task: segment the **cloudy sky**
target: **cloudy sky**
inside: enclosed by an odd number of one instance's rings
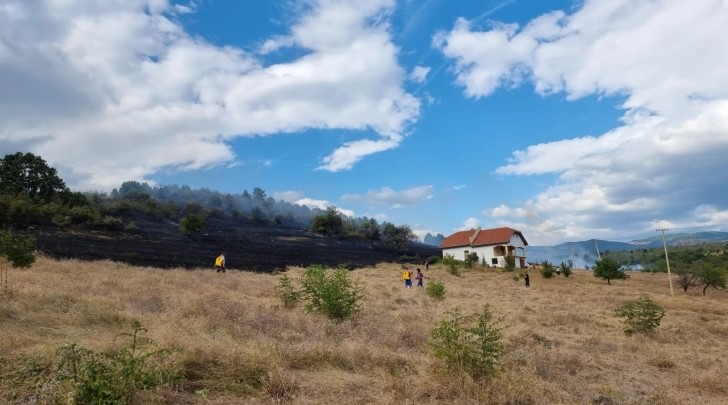
[[[411,226],[419,233],[448,233],[472,227],[510,226],[521,230],[532,245],[593,238],[616,239],[653,231],[658,227],[728,229],[728,3],[724,0],[505,0],[258,0],[0,0],[0,154],[33,151],[57,168],[70,187],[82,191],[108,191],[131,179],[155,184],[184,184],[235,193],[259,187],[275,198],[315,206],[333,205],[348,213]]]

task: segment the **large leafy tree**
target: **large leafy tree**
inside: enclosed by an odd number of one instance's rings
[[[396,226],[391,223],[385,222],[382,227],[382,238],[385,242],[395,246],[398,250],[402,250],[407,244],[409,242],[416,239],[416,236],[408,225]]]
[[[70,192],[63,181],[57,174],[57,170],[49,166],[42,158],[31,153],[18,153],[7,155],[0,160],[0,193],[16,196],[24,193],[34,200],[49,201]]]
[[[595,277],[599,277],[605,280],[610,284],[610,280],[615,279],[625,279],[629,278],[629,277],[622,268],[621,264],[613,258],[605,257],[600,260],[596,262],[596,266],[594,267],[593,274]]]
[[[342,217],[339,211],[333,206],[329,206],[323,213],[314,217],[311,226],[311,231],[315,233],[322,234],[328,236],[333,236],[342,234],[344,230]]]

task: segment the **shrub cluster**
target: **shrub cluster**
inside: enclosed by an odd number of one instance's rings
[[[431,280],[427,285],[425,289],[428,296],[435,300],[440,300],[444,299],[446,290],[444,285],[441,281]]]
[[[500,324],[500,319],[494,319],[489,306],[485,305],[480,313],[469,315],[463,315],[458,308],[448,311],[431,332],[431,346],[436,357],[442,360],[450,370],[465,373],[475,379],[480,379],[494,375],[500,370],[500,359],[503,352],[503,345],[501,341],[503,327]]]
[[[661,320],[665,314],[665,310],[656,302],[648,296],[643,294],[638,299],[623,302],[614,312],[619,317],[624,318],[625,327],[624,332],[629,335],[636,333],[652,333],[660,324]]]
[[[97,353],[76,344],[64,345],[58,349],[59,369],[58,379],[63,382],[67,382],[70,388],[74,404],[133,404],[134,396],[140,391],[149,390],[172,383],[178,379],[177,374],[171,366],[170,357],[177,349],[156,349],[145,351],[139,349],[144,345],[154,345],[154,342],[141,336],[139,332],[147,332],[139,323],[135,321],[132,333],[125,335],[130,338],[129,346],[107,352]]]
[[[307,312],[319,312],[332,319],[341,321],[354,315],[359,310],[363,296],[363,287],[351,280],[349,276],[349,271],[342,267],[333,270],[317,265],[307,267],[301,279],[301,290],[296,290],[291,281],[285,274],[280,280],[278,288],[278,294],[287,308],[292,308],[301,300],[306,301],[305,308]]]

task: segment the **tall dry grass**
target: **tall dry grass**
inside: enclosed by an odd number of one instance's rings
[[[362,310],[353,320],[337,323],[315,314],[306,314],[301,307],[286,310],[274,291],[280,276],[234,271],[219,275],[210,270],[162,270],[105,262],[56,261],[40,258],[30,270],[10,270],[11,294],[0,298],[0,403],[45,403],[58,388],[50,384],[57,347],[73,342],[98,351],[113,345],[118,334],[129,331],[131,321],[139,319],[159,346],[181,348],[176,363],[182,379],[177,386],[141,398],[138,403],[233,404],[244,403],[351,404],[723,404],[728,403],[728,359],[728,294],[712,290],[704,298],[698,290],[670,297],[666,275],[632,273],[630,280],[613,282],[611,286],[585,271],[578,271],[570,278],[543,279],[534,272],[529,290],[511,278],[513,274],[481,269],[464,270],[459,278],[448,274],[443,267],[431,266],[425,278],[441,280],[448,289],[444,301],[432,301],[421,288],[406,289],[400,282],[399,266],[390,263],[351,272],[353,279],[364,284],[366,295]],[[446,371],[432,356],[428,345],[429,333],[443,313],[457,305],[465,313],[478,312],[486,302],[509,325],[504,331],[504,372],[488,381],[478,382]],[[637,298],[646,292],[668,311],[659,329],[653,336],[626,336],[613,311],[622,301]],[[297,283],[304,269],[291,267],[286,273]]]

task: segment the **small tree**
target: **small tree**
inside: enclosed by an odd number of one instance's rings
[[[363,288],[349,279],[349,272],[345,269],[341,268],[328,272],[323,266],[310,266],[304,273],[301,280],[304,297],[309,301],[305,306],[307,311],[320,312],[332,319],[341,321],[358,312],[363,294]]]
[[[468,254],[467,254],[465,258],[464,263],[465,267],[470,269],[473,265],[474,264],[478,263],[478,256],[476,252],[472,252]]]
[[[292,308],[296,306],[301,297],[301,292],[296,289],[293,285],[292,280],[288,276],[284,274],[279,281],[279,285],[276,289],[279,296],[284,304],[285,308]]]
[[[515,271],[515,264],[516,260],[515,256],[511,255],[505,255],[503,261],[504,271],[511,272]]]
[[[32,237],[28,236],[17,235],[9,230],[2,230],[0,233],[0,287],[2,287],[3,294],[7,294],[9,286],[8,275],[8,263],[14,268],[22,267],[26,268],[31,266],[35,260],[34,247],[35,241]]]
[[[543,278],[552,278],[555,272],[555,268],[554,265],[547,261],[543,261],[541,267],[540,274],[541,274]]]
[[[427,283],[426,292],[428,296],[435,300],[440,300],[444,299],[446,290],[444,284],[439,281],[433,280]]]
[[[572,273],[573,262],[568,262],[570,263],[562,262],[559,267],[561,274],[568,278]]]
[[[681,265],[676,272],[678,276],[678,283],[686,294],[690,286],[695,286],[698,280],[698,277],[695,270],[691,268],[686,265]]]
[[[610,284],[610,280],[615,279],[628,279],[629,277],[622,268],[619,262],[614,259],[610,257],[605,257],[602,259],[597,261],[592,274],[596,277],[599,277],[605,280]]]
[[[459,269],[460,263],[458,260],[454,259],[454,255],[446,254],[443,259],[442,262],[443,264],[446,268],[448,272],[449,273],[453,275],[458,276],[460,275]]]
[[[703,295],[706,295],[706,291],[709,287],[726,290],[728,283],[728,276],[725,270],[717,265],[712,263],[702,263],[697,272],[697,278],[702,288]]]
[[[469,315],[463,315],[458,308],[448,311],[445,316],[431,332],[431,346],[434,351],[434,355],[444,361],[446,366],[452,370],[463,372],[475,379],[481,379],[495,374],[500,368],[500,358],[503,352],[503,344],[501,343],[502,331],[504,327],[500,326],[500,318],[495,320],[489,306],[485,305],[480,313]]]
[[[665,311],[662,307],[648,296],[643,294],[636,300],[625,301],[615,310],[615,314],[619,317],[624,318],[625,327],[624,331],[626,334],[639,333],[650,333],[656,329],[660,324],[662,318],[664,317]]]

